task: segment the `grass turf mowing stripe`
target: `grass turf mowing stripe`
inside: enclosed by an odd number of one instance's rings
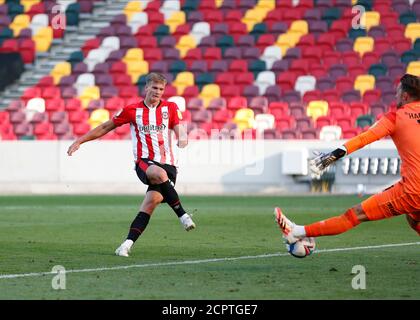
[[[287,253],[276,253],[272,254],[266,254],[251,256],[229,257],[208,259],[167,262],[131,265],[110,267],[105,267],[84,269],[65,270],[66,273],[74,273],[93,272],[108,271],[121,270],[133,268],[161,267],[178,265],[199,264],[204,263],[219,262],[252,259],[276,257],[290,255]],[[371,246],[340,248],[316,250],[313,254],[320,253],[325,253],[345,251],[353,251],[360,250],[377,249],[393,247],[400,247],[405,246],[420,245],[420,242],[410,242],[412,243],[388,244]],[[58,272],[42,272],[38,273],[10,274],[0,275],[0,279],[8,279],[28,277],[34,277],[48,275],[54,275]]]

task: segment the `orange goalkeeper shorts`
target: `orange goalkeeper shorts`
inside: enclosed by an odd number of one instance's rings
[[[417,216],[416,220],[420,220],[420,196],[416,194],[411,194],[404,192],[404,188],[401,181],[397,183],[381,192],[370,197],[361,203],[363,209],[369,220],[378,220],[404,214],[410,214],[413,218]]]

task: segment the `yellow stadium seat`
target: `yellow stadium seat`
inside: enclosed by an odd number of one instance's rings
[[[144,60],[144,56],[143,51],[141,48],[131,48],[127,50],[126,54],[122,60],[128,65],[130,63],[134,61],[142,61]]]
[[[420,38],[420,23],[411,23],[407,24],[404,35],[405,37],[410,39],[413,43],[415,42],[417,38]]]
[[[357,37],[355,41],[353,46],[353,50],[359,53],[360,56],[362,56],[367,52],[373,51],[374,45],[374,39],[371,37]]]
[[[185,12],[181,11],[176,11],[178,12],[173,12],[171,16],[167,19],[166,18],[165,24],[169,26],[170,32],[173,33],[179,25],[185,24],[186,22],[186,16]]]
[[[376,26],[378,26],[380,23],[380,13],[375,11],[366,11],[361,17],[361,25],[363,26],[369,31],[371,27]]]
[[[70,62],[64,61],[63,62],[57,63],[54,67],[50,74],[54,79],[54,84],[58,84],[61,78],[61,77],[65,76],[70,75],[72,71]]]
[[[20,0],[20,4],[24,6],[24,12],[30,11],[28,10],[35,4],[37,4],[41,2],[40,0]]]
[[[36,47],[36,51],[39,52],[44,52],[48,51],[51,45],[53,38],[53,31],[51,27],[47,26],[48,27],[43,27],[39,28],[36,34],[31,38],[34,40]]]
[[[141,75],[147,74],[149,71],[149,65],[147,61],[131,61],[127,66],[127,73],[131,76],[132,80],[132,83],[136,83],[138,79]]]
[[[250,9],[246,11],[245,15],[242,19],[241,21],[245,24],[247,25],[247,30],[250,31],[252,30],[255,24],[260,23],[264,19],[267,14],[268,11],[266,9],[254,8],[255,9]]]
[[[237,126],[238,130],[242,132],[242,131],[246,129],[250,129],[254,128],[255,122],[254,116],[254,112],[252,109],[248,108],[241,108],[243,109],[238,109],[235,114],[233,121]]]
[[[416,76],[420,76],[420,61],[413,61],[408,64],[406,72],[409,74],[415,75]]]
[[[307,34],[309,29],[307,21],[303,20],[296,20],[295,22],[294,20],[290,26],[288,33],[297,34],[301,35],[299,36],[305,35]]]
[[[123,11],[126,16],[128,21],[130,21],[132,16],[136,13],[141,12],[143,8],[141,1],[130,1],[132,2],[128,2]]]
[[[184,72],[182,72],[178,73],[173,83],[171,84],[174,85],[177,89],[177,93],[178,95],[182,95],[184,91],[185,87],[194,85],[195,83],[194,78],[194,74],[190,72],[186,71]]]
[[[263,9],[267,10],[267,12],[272,10],[275,9],[276,5],[276,0],[259,0],[255,8]]]
[[[354,88],[355,90],[359,90],[361,95],[363,95],[364,94],[366,90],[373,90],[375,87],[375,77],[372,75],[360,75],[355,78]]]
[[[323,100],[313,100],[315,101],[310,101],[307,107],[307,116],[311,117],[314,121],[319,117],[322,116],[326,116],[328,112],[328,102]]]
[[[221,5],[222,5],[224,0],[215,0],[215,4],[218,9]]]
[[[181,57],[183,58],[189,50],[196,47],[196,41],[194,37],[190,35],[183,35],[179,40],[176,46],[176,47],[180,52]]]
[[[91,86],[85,88],[79,98],[82,104],[82,107],[86,108],[91,100],[95,100],[100,99],[100,88],[96,86]]]
[[[199,96],[202,100],[205,107],[207,107],[208,106],[210,101],[214,98],[216,98],[220,97],[220,87],[216,84],[206,84],[208,85],[204,85],[199,95]]]
[[[300,35],[296,33],[292,33],[286,32],[288,33],[281,34],[279,35],[275,44],[277,46],[281,48],[281,49],[282,56],[284,56],[289,48],[295,47],[295,45],[299,42],[300,36]]]
[[[29,28],[30,24],[31,18],[29,15],[25,14],[20,14],[16,15],[12,22],[9,26],[13,31],[14,37],[17,37],[22,29],[27,28]]]
[[[88,120],[88,122],[92,129],[109,120],[110,119],[110,115],[108,110],[104,109],[95,109],[91,114]]]

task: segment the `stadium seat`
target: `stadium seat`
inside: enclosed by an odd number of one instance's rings
[[[362,129],[364,129],[368,127],[372,126],[372,125],[375,121],[374,117],[371,115],[362,115],[358,117],[357,116],[356,122],[356,126]]]
[[[306,92],[309,91],[314,90],[316,85],[316,78],[310,75],[304,76],[299,76],[296,81],[295,85],[294,90],[300,92],[301,96],[303,97]]]
[[[93,110],[89,118],[88,122],[91,128],[92,129],[109,120],[110,117],[109,112],[108,110],[104,109],[95,109],[97,110]]]
[[[170,16],[170,17],[165,19],[165,24],[169,26],[169,29],[171,33],[173,33],[179,25],[185,24],[186,22],[186,16],[185,12],[181,11],[174,11]]]
[[[100,98],[100,88],[96,86],[88,86],[90,87],[85,87],[81,94],[80,93],[79,98],[81,102],[83,107],[86,108],[91,100],[101,99]]]
[[[216,84],[207,84],[205,85],[204,85],[200,93],[199,98],[201,98],[203,101],[204,106],[207,107],[211,99],[215,98],[220,97],[220,87]]]
[[[109,55],[109,50],[100,47],[96,49],[92,49],[88,54],[84,61],[88,67],[88,71],[92,71],[96,65],[96,64],[105,62],[105,61]]]
[[[298,34],[284,33],[286,34],[280,34],[275,44],[276,46],[280,47],[281,51],[281,55],[284,56],[289,48],[293,48],[298,42],[300,38],[300,35]]]
[[[413,44],[417,38],[420,38],[420,23],[418,22],[414,22],[412,23],[408,23],[404,32],[404,36],[409,39],[410,39]]]
[[[419,54],[413,49],[414,50],[405,51],[401,56],[401,62],[408,65],[409,63],[413,61],[417,61],[420,56],[420,51]]]
[[[380,101],[381,91],[378,89],[373,89],[371,90],[366,90],[363,95],[362,99],[363,103],[370,104]]]
[[[80,96],[86,87],[94,86],[95,84],[95,76],[91,73],[84,73],[79,75],[74,85],[74,86],[77,90],[77,94]]]
[[[275,127],[275,119],[274,115],[270,114],[264,114],[257,114],[255,117],[255,122],[254,126],[257,131],[257,133],[263,135],[263,132],[268,129],[274,129]]]
[[[328,102],[323,100],[320,100],[316,101],[312,101],[308,103],[306,115],[310,117],[315,121],[318,117],[322,116],[326,116],[328,113]]]
[[[263,71],[258,74],[254,84],[259,87],[259,94],[262,95],[266,92],[266,88],[272,85],[276,85],[276,77],[273,71]]]
[[[136,83],[138,81],[139,77],[148,73],[149,71],[149,65],[147,61],[131,61],[131,62],[127,64],[127,74],[131,75],[132,83]]]
[[[122,59],[122,61],[128,65],[129,63],[133,62],[140,61],[144,60],[144,56],[143,51],[141,48],[131,48],[129,49],[128,49],[125,55]]]
[[[309,29],[307,21],[303,20],[296,20],[291,23],[291,24],[288,32],[290,33],[299,35],[299,38],[307,34],[308,34]]]
[[[386,113],[387,109],[385,105],[383,103],[379,102],[375,102],[370,105],[370,114],[376,119],[378,119],[378,117]],[[376,100],[379,101],[379,100],[380,99]]]
[[[148,16],[146,12],[133,12],[128,20],[127,25],[131,28],[132,34],[136,34],[139,29],[140,28],[148,24]]]
[[[380,24],[380,13],[375,11],[366,11],[361,17],[361,25],[369,31],[372,27],[377,26]]]
[[[211,111],[212,115],[213,115],[218,111],[222,109],[226,109],[227,107],[227,102],[225,98],[223,97],[218,97],[220,98],[215,98],[210,101],[208,106],[207,109],[207,110]]]
[[[138,1],[129,1],[124,8],[123,13],[127,16],[127,20],[130,21],[131,21],[133,15],[143,10],[144,9],[143,4],[142,2]]]
[[[235,96],[237,97],[232,97],[229,101],[227,105],[227,109],[236,112],[238,109],[247,108],[248,104],[247,98],[243,96]]]
[[[379,64],[372,64],[370,65],[368,73],[374,76],[376,80],[379,76],[384,76],[386,75],[388,70],[386,65],[381,63],[377,63]]]
[[[203,38],[210,35],[211,33],[211,31],[209,23],[205,21],[200,20],[200,22],[196,22],[192,27],[190,34],[195,40],[195,44],[199,44]]]
[[[375,77],[372,75],[358,75],[354,83],[354,88],[355,90],[359,90],[362,96],[364,94],[366,90],[373,90],[375,87]]]
[[[255,115],[258,114],[262,113],[266,113],[268,110],[268,101],[266,97],[262,96],[254,96],[256,97],[252,97],[248,104],[248,108],[253,110]]]
[[[359,53],[360,56],[363,56],[364,53],[372,51],[374,47],[374,39],[370,37],[360,37],[355,40],[353,50]]]
[[[418,76],[420,76],[420,62],[418,61],[413,61],[409,63],[407,67],[407,71],[406,72],[413,75]]]
[[[47,26],[48,27],[43,27],[39,28],[37,32],[33,37],[36,47],[36,51],[39,52],[45,52],[49,50],[53,39],[53,30],[51,27]]]
[[[190,72],[186,71],[178,73],[175,79],[172,84],[173,85],[177,88],[178,95],[182,95],[184,91],[185,88],[189,86],[193,86],[195,84],[194,81],[194,74]]]
[[[335,141],[340,139],[342,134],[342,130],[341,127],[334,125],[330,126],[325,126],[321,128],[319,135],[320,140],[325,141]]]
[[[315,125],[315,128],[319,129],[325,126],[329,126],[334,124],[335,123],[335,119],[327,115],[328,116],[321,116],[317,117],[314,121]]]
[[[243,108],[236,111],[233,121],[237,126],[237,127],[241,132],[247,129],[251,129],[254,128],[255,122],[254,115],[254,111],[251,109],[247,108]]]
[[[19,14],[14,17],[13,21],[9,26],[9,28],[13,30],[13,33],[14,37],[17,37],[22,29],[28,28],[30,25],[31,18],[29,15],[25,14]]]
[[[188,51],[191,49],[195,48],[197,43],[194,37],[190,35],[183,35],[179,40],[177,44],[176,43],[176,48],[180,51],[180,55],[183,59],[184,58]]]
[[[267,87],[265,93],[262,95],[266,97],[269,103],[281,100],[282,94],[280,87],[276,85],[272,85]]]

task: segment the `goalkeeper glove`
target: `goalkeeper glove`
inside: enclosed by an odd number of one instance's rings
[[[345,156],[347,152],[346,148],[343,146],[329,153],[325,153],[321,152],[320,153],[316,153],[316,157],[310,160],[310,163],[309,161],[311,171],[314,175],[319,177],[329,165],[341,158]]]

